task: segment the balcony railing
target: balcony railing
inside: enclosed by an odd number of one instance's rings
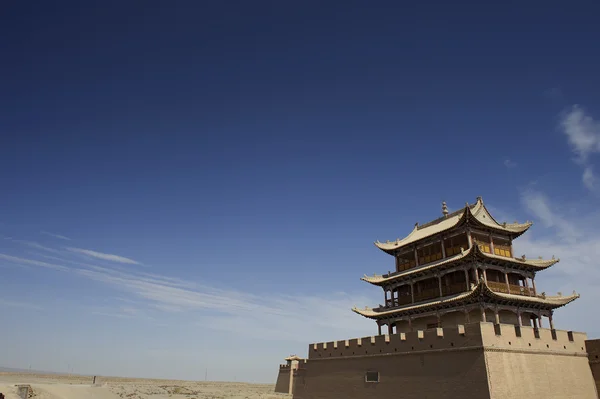
[[[510,246],[502,245],[496,245],[495,243],[494,248],[494,254],[497,255],[508,257],[510,257],[512,256],[511,252],[511,248]]]
[[[511,284],[508,285],[505,283],[491,281],[487,281],[487,285],[495,292],[508,293],[516,295],[530,296],[534,296],[534,291],[532,288]]]

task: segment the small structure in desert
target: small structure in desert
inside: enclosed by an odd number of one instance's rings
[[[579,398],[594,399],[598,397],[587,348],[600,348],[596,341],[588,341],[585,333],[555,329],[554,312],[580,297],[577,293],[548,295],[536,283],[536,274],[557,264],[559,259],[528,258],[524,255],[514,256],[513,242],[532,226],[532,222],[516,223],[497,222],[479,197],[476,201],[451,214],[443,202],[441,217],[425,224],[416,224],[408,236],[394,241],[376,242],[375,246],[394,258],[394,272],[361,277],[364,281],[383,289],[383,303],[375,307],[352,308],[353,312],[377,322],[377,336],[310,344],[307,360],[297,358],[293,367],[280,369],[279,379],[289,381],[287,387],[282,383],[278,391],[290,389],[295,399],[392,397],[399,395],[404,398]]]

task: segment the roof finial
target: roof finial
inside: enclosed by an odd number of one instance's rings
[[[445,201],[443,201],[442,204],[442,212],[445,218],[446,217],[447,217],[449,212],[448,211],[447,205]]]

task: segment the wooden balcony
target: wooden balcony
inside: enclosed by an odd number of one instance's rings
[[[449,287],[443,286],[442,289],[443,295],[445,296],[466,292],[467,290],[466,282],[462,282],[460,283],[455,283],[448,286]]]
[[[500,245],[496,245],[495,243],[494,248],[494,254],[500,256],[511,257],[512,255],[511,247],[510,246]]]
[[[512,284],[507,285],[506,283],[496,282],[492,281],[488,281],[487,284],[493,291],[498,292],[516,295],[530,296],[534,296],[534,290],[531,288],[521,286]]]
[[[415,302],[418,302],[436,298],[440,297],[440,295],[439,288],[430,288],[432,289],[427,289],[423,290],[419,293],[415,292],[414,297]]]
[[[412,303],[412,297],[409,295],[402,295],[398,297],[400,298],[388,299],[386,302],[385,306],[387,307],[391,307],[407,305]]]

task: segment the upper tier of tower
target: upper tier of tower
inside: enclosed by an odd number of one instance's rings
[[[478,197],[474,205],[467,204],[460,210],[450,213],[449,214],[444,204],[442,217],[422,225],[416,224],[410,234],[404,238],[393,241],[388,241],[384,243],[378,241],[374,242],[376,246],[390,255],[394,255],[406,249],[422,243],[433,237],[442,234],[449,233],[453,230],[466,226],[470,226],[499,234],[511,240],[519,236],[525,232],[531,227],[532,223],[528,221],[524,223],[500,223],[494,219],[485,206],[481,197]]]

